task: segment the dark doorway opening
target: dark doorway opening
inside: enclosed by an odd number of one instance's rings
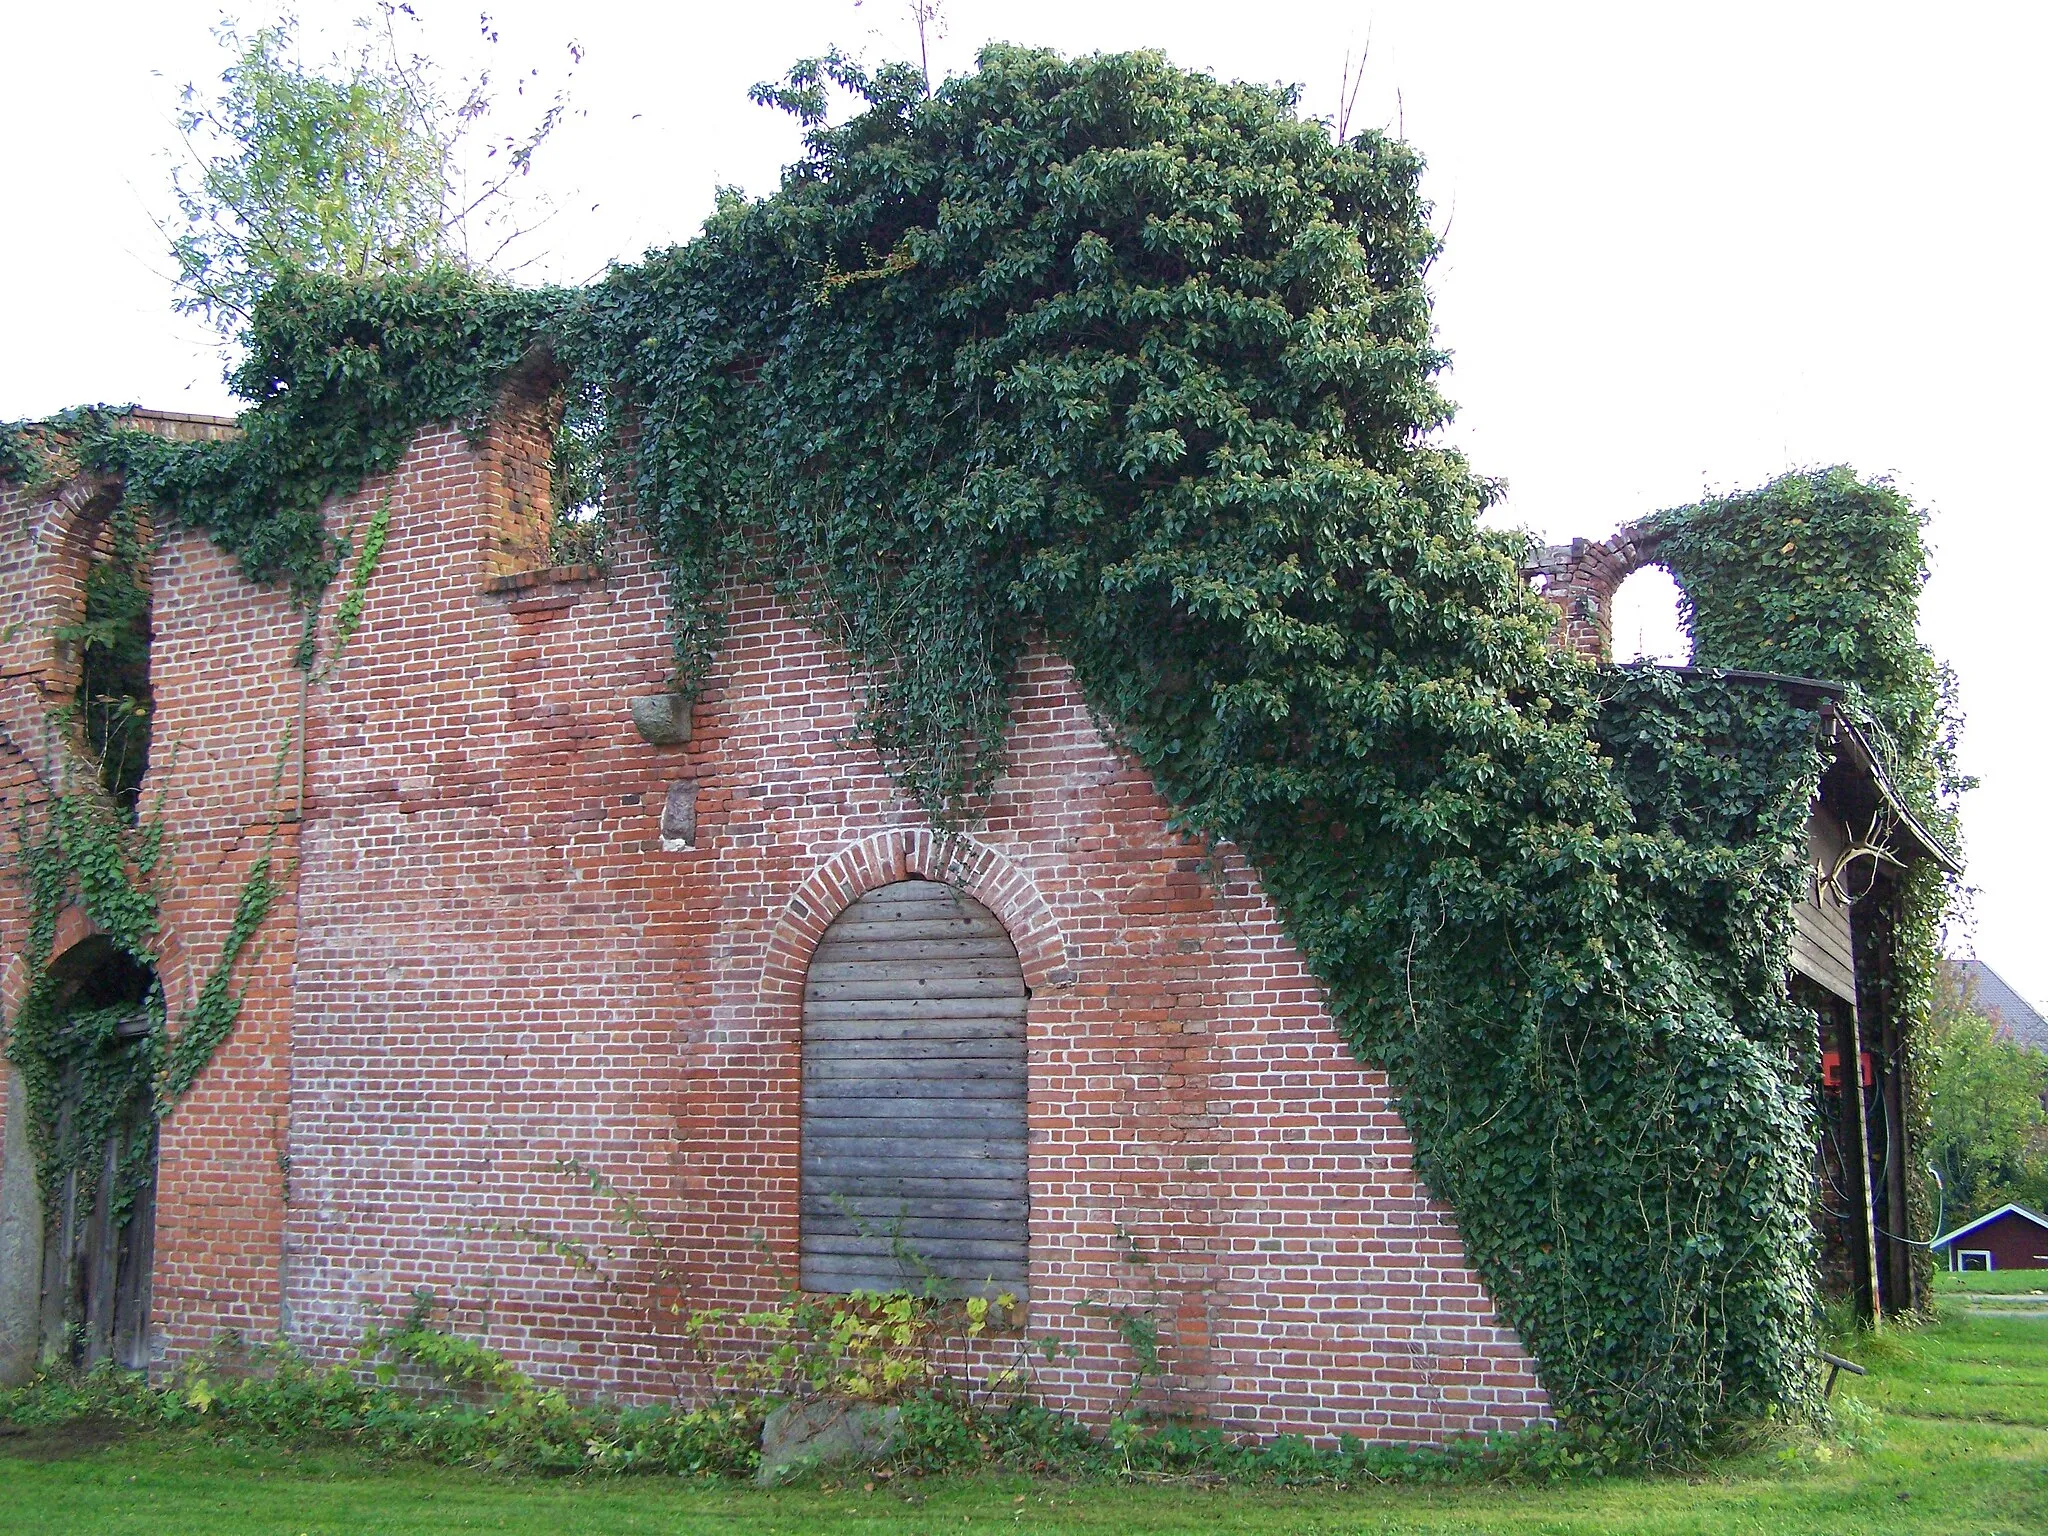
[[[64,1049],[52,1162],[56,1187],[46,1187],[40,1326],[43,1361],[83,1368],[108,1360],[138,1370],[147,1364],[157,1164],[157,1123],[154,1106],[156,981],[153,971],[99,935],[69,948],[50,968]]]

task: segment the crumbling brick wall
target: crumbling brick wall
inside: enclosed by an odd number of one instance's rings
[[[152,679],[156,694],[152,764],[142,804],[172,828],[158,969],[174,1023],[188,1013],[225,936],[243,878],[266,845],[281,872],[294,863],[285,747],[295,723],[299,673],[288,664],[301,622],[281,593],[253,587],[201,535],[180,533],[158,540],[153,568]],[[160,1349],[198,1347],[229,1328],[261,1335],[276,1330],[279,1313],[292,907],[287,896],[237,970],[244,1003],[236,1033],[215,1058],[204,1090],[181,1103],[163,1126],[157,1225],[176,1239],[158,1249],[154,1289]],[[119,482],[89,475],[52,484],[0,486],[0,786],[10,847],[22,814],[59,789],[96,793],[95,770],[65,715],[78,683],[77,658],[53,631],[82,616],[85,571],[121,491]],[[10,1017],[24,986],[26,913],[16,881],[0,881],[0,938],[8,962],[1,1000]],[[178,440],[219,440],[235,429],[221,418],[138,411],[130,424]],[[76,909],[58,926],[57,954],[95,930]]]
[[[1613,659],[1613,598],[1625,580],[1643,567],[1656,564],[1657,532],[1646,524],[1627,526],[1603,542],[1574,537],[1568,544],[1543,547],[1522,573],[1560,610],[1556,640],[1561,647],[1600,662]]]
[[[862,890],[910,875],[954,880],[1008,927],[1027,974],[1031,1249],[1028,1335],[1067,1346],[1033,1375],[1047,1400],[1098,1414],[1123,1401],[1134,1362],[1114,1327],[1118,1307],[1158,1316],[1171,1407],[1245,1430],[1419,1440],[1530,1424],[1547,1411],[1532,1365],[1464,1259],[1454,1222],[1420,1184],[1385,1075],[1354,1060],[1257,881],[1233,851],[1186,842],[1141,766],[1101,738],[1064,663],[1039,646],[1017,677],[1007,776],[965,837],[940,839],[857,736],[858,690],[842,656],[764,590],[732,591],[730,638],[697,700],[688,740],[658,747],[635,732],[630,701],[662,693],[670,667],[664,591],[643,540],[622,528],[608,575],[503,569],[502,533],[526,526],[492,451],[447,428],[422,433],[401,468],[331,513],[354,528],[389,497],[390,538],[349,651],[304,685],[305,790],[301,817],[295,756],[274,751],[300,710],[296,617],[277,594],[249,588],[196,536],[172,541],[157,575],[159,742],[149,785],[175,829],[167,913],[180,1005],[212,959],[245,868],[268,845],[298,876],[239,975],[249,992],[241,1027],[165,1128],[157,1247],[157,1328],[173,1356],[232,1326],[328,1355],[431,1288],[454,1325],[567,1388],[660,1399],[698,1386],[673,1308],[767,1302],[796,1263],[802,977],[812,943]],[[639,1202],[653,1237],[628,1233],[586,1169]]]

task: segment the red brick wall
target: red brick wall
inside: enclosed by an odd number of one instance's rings
[[[252,589],[204,539],[186,535],[164,541],[155,563],[153,672],[158,704],[144,805],[175,829],[170,840],[160,968],[175,1023],[187,1013],[225,932],[245,872],[274,828],[280,869],[289,865],[296,828],[277,825],[275,769],[298,688],[287,657],[299,623],[279,594]],[[248,994],[239,1030],[217,1056],[202,1091],[180,1106],[164,1125],[158,1220],[174,1241],[159,1249],[155,1293],[164,1348],[193,1347],[230,1328],[267,1335],[277,1327],[292,912],[287,900],[244,960],[239,977]],[[0,781],[10,843],[19,812],[59,785],[93,786],[95,774],[61,715],[76,685],[76,660],[52,635],[79,612],[85,563],[121,488],[116,483],[84,478],[51,488],[8,487],[0,513]],[[11,1012],[23,985],[26,916],[14,881],[0,889],[0,930],[8,960],[3,1002]],[[143,424],[173,436],[209,435],[202,420],[149,418]],[[59,925],[57,951],[93,930],[75,910]]]
[[[1133,1361],[1112,1327],[1116,1307],[1156,1312],[1170,1374],[1156,1395],[1236,1428],[1414,1440],[1526,1424],[1546,1411],[1530,1364],[1462,1257],[1456,1227],[1420,1186],[1382,1073],[1358,1065],[1336,1038],[1320,994],[1240,858],[1178,839],[1146,774],[1097,732],[1064,664],[1035,651],[1018,681],[1008,776],[969,838],[937,840],[853,732],[858,703],[840,656],[761,591],[733,594],[731,636],[699,700],[687,746],[649,747],[632,730],[628,702],[661,689],[669,665],[665,601],[640,540],[623,533],[610,577],[486,591],[504,561],[503,477],[454,430],[424,434],[401,470],[334,513],[346,525],[391,496],[391,536],[350,651],[309,687],[306,817],[277,831],[280,856],[298,839],[299,880],[241,973],[250,993],[242,1028],[166,1129],[158,1249],[158,1321],[174,1353],[232,1325],[328,1352],[431,1287],[454,1322],[554,1382],[649,1399],[694,1387],[670,1307],[766,1301],[795,1260],[801,983],[810,943],[859,892],[908,873],[955,879],[1009,926],[1033,991],[1029,1017],[1032,1237],[1029,1337],[1065,1347],[1033,1370],[1041,1396],[1094,1413],[1123,1401]],[[180,743],[162,778],[177,839],[169,916],[186,993],[210,965],[242,874],[293,789],[270,790],[270,752],[297,709],[293,615],[190,537],[171,546],[158,579],[159,738]],[[664,851],[658,819],[673,784],[695,788],[696,846]],[[566,1160],[597,1172],[644,1210],[652,1235],[634,1237]]]
[[[302,624],[281,591],[252,587],[204,536],[187,533],[169,540],[155,564],[151,670],[156,709],[142,807],[169,827],[160,970],[172,1029],[179,1029],[217,963],[243,886],[266,849],[287,886],[233,974],[243,1001],[235,1031],[161,1127],[154,1302],[158,1344],[173,1354],[201,1347],[227,1329],[266,1338],[278,1327],[289,1103],[294,901],[290,885],[299,831],[292,818],[300,673],[289,664]]]

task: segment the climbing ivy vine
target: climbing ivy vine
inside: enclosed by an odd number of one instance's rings
[[[158,820],[131,823],[107,796],[75,787],[26,812],[15,837],[14,870],[27,900],[24,994],[9,1023],[5,1053],[24,1083],[30,1139],[48,1215],[71,1179],[80,1208],[90,1209],[101,1174],[103,1149],[118,1133],[121,1149],[111,1214],[118,1225],[154,1172],[154,1124],[173,1109],[233,1030],[243,1001],[233,986],[235,967],[275,903],[274,852],[267,841],[242,885],[219,957],[201,985],[195,1004],[172,1036],[157,971],[164,827]],[[51,963],[59,917],[71,907],[83,912],[104,942],[148,982],[141,996],[108,1002]]]
[[[1862,480],[1844,466],[1783,476],[1760,489],[1659,513],[1653,521],[1657,561],[1669,567],[1684,591],[1684,615],[1700,666],[1746,668],[1842,681],[1854,686],[1859,723],[1876,738],[1891,779],[1916,812],[1953,839],[1955,799],[1969,786],[1956,764],[1960,721],[1952,675],[1919,639],[1917,602],[1928,573],[1921,512],[1894,485]]]
[[[120,476],[127,500],[172,525],[204,530],[253,582],[284,584],[301,603],[315,602],[334,577],[346,552],[320,517],[323,505],[354,493],[368,477],[395,470],[421,426],[450,420],[482,429],[499,382],[536,342],[537,331],[562,303],[561,294],[485,287],[457,270],[351,283],[304,274],[280,278],[256,308],[248,356],[230,379],[236,392],[253,405],[238,418],[238,433],[223,440],[179,441],[135,428],[128,409],[94,407],[37,423],[12,423],[0,439],[0,476],[38,484],[81,472]]]
[[[1928,573],[1923,514],[1890,482],[1861,480],[1845,466],[1786,475],[1759,489],[1663,512],[1653,519],[1657,557],[1682,583],[1685,617],[1700,665],[1756,669],[1841,680],[1851,687],[1844,707],[1875,743],[1889,777],[1910,810],[1953,851],[1961,847],[1957,800],[1972,785],[1956,760],[1961,721],[1953,675],[1918,638],[1918,599]],[[1901,874],[1893,967],[1875,982],[1886,994],[1880,1004],[1902,1019],[1925,1019],[1934,997],[1953,882],[1934,863],[1921,861]],[[1927,1130],[1922,1031],[1906,1028],[1903,1067],[1907,1119],[1916,1138]],[[1932,1235],[1926,1188],[1916,1176],[1907,1181],[1910,1211],[1920,1242]]]
[[[259,303],[235,389],[252,402],[228,440],[174,441],[137,427],[128,408],[94,406],[0,427],[0,478],[41,489],[82,474],[110,477],[121,492],[108,518],[110,553],[88,567],[83,619],[58,631],[81,655],[81,685],[69,710],[107,797],[82,785],[62,786],[19,829],[14,864],[30,905],[27,992],[8,1028],[7,1055],[24,1077],[40,1180],[48,1203],[70,1179],[89,1204],[106,1135],[147,1107],[158,1118],[175,1106],[232,1031],[242,1004],[232,982],[238,960],[274,905],[279,888],[268,842],[244,882],[219,958],[173,1038],[158,988],[145,999],[150,1024],[139,1038],[130,1029],[135,1009],[82,1010],[48,962],[59,913],[78,904],[122,954],[154,973],[158,894],[151,880],[164,831],[159,824],[131,825],[149,752],[147,530],[177,526],[202,530],[255,581],[283,584],[308,613],[297,664],[311,669],[316,605],[350,551],[320,516],[330,499],[352,495],[369,476],[395,469],[422,425],[449,419],[481,427],[503,374],[521,360],[558,296],[482,287],[460,273],[433,271],[407,279],[351,284],[299,275],[282,278]],[[347,647],[389,529],[388,500],[370,518],[336,617],[334,652]],[[124,1213],[150,1168],[155,1136],[127,1138],[116,1213]]]
[[[1413,150],[1376,132],[1337,143],[1283,91],[1220,82],[1143,53],[1079,58],[998,46],[932,93],[917,70],[813,60],[757,94],[805,121],[806,151],[771,197],[723,200],[700,237],[575,293],[512,293],[451,274],[367,284],[288,278],[259,306],[239,444],[160,445],[114,429],[84,434],[76,452],[236,554],[249,576],[317,594],[338,567],[319,507],[396,462],[419,425],[479,417],[504,371],[545,345],[609,445],[599,478],[629,493],[667,575],[683,684],[712,665],[733,581],[770,580],[844,647],[867,683],[865,727],[902,782],[941,824],[971,819],[1001,768],[1009,676],[1039,634],[1072,665],[1098,717],[1146,766],[1189,833],[1232,842],[1255,864],[1358,1055],[1389,1073],[1429,1185],[1455,1208],[1472,1261],[1535,1356],[1559,1413],[1621,1433],[1652,1454],[1695,1444],[1734,1421],[1817,1412],[1807,1092],[1811,1029],[1784,994],[1800,829],[1821,768],[1814,713],[1794,697],[1641,669],[1596,670],[1550,647],[1555,612],[1522,581],[1523,541],[1478,523],[1496,490],[1447,447],[1425,275],[1437,248]],[[1913,623],[1895,508],[1864,561],[1800,567],[1789,608],[1828,643],[1846,621],[1862,650],[1773,670],[1858,671],[1872,699]],[[1749,548],[1770,529],[1706,507],[1670,517],[1704,660],[1770,666],[1742,639],[1789,632],[1775,609],[1717,629],[1726,539]],[[1901,761],[1934,752],[1911,705],[1891,725]],[[855,115],[830,123],[829,90],[851,93]]]
[[[53,1215],[68,1179],[76,1178],[75,1198],[89,1210],[101,1176],[103,1151],[111,1137],[122,1135],[113,1211],[122,1220],[151,1171],[155,1137],[133,1133],[139,1124],[153,1128],[154,1086],[161,1049],[163,1009],[161,989],[151,984],[142,998],[78,998],[78,987],[50,965],[59,916],[75,905],[91,919],[107,943],[139,972],[153,975],[158,902],[152,884],[163,844],[160,830],[131,826],[110,799],[88,792],[59,793],[18,829],[14,864],[27,901],[24,994],[9,1023],[7,1054],[24,1086],[30,1140],[47,1211]],[[139,1013],[148,1023],[139,1034],[130,1028]]]
[[[67,708],[101,784],[58,785],[17,834],[15,872],[30,900],[26,994],[8,1029],[7,1054],[24,1076],[40,1179],[49,1202],[69,1179],[89,1203],[105,1137],[144,1107],[166,1115],[231,1033],[241,1007],[233,970],[273,905],[279,888],[268,842],[244,881],[220,956],[173,1039],[158,988],[147,996],[148,1029],[132,1032],[133,1006],[83,1010],[49,962],[58,914],[79,905],[122,954],[154,973],[158,894],[151,880],[164,833],[160,823],[132,824],[149,747],[147,529],[169,525],[203,529],[253,580],[284,583],[309,614],[298,664],[312,666],[312,612],[348,551],[320,519],[321,506],[397,465],[421,425],[446,418],[481,425],[498,382],[531,343],[535,316],[549,312],[550,296],[484,290],[457,274],[430,273],[409,281],[355,285],[286,278],[259,305],[250,354],[234,383],[255,404],[228,441],[173,441],[136,427],[129,409],[94,406],[0,429],[0,477],[44,488],[80,474],[110,476],[121,492],[108,517],[108,551],[87,568],[84,616],[55,635],[79,649],[79,696]],[[347,646],[388,531],[388,502],[370,517],[337,618],[335,650]],[[117,1212],[125,1212],[150,1166],[154,1135],[126,1139]]]
[[[1234,842],[1256,865],[1356,1050],[1393,1078],[1425,1178],[1456,1209],[1467,1247],[1565,1415],[1618,1428],[1652,1451],[1693,1443],[1733,1419],[1812,1412],[1814,1323],[1801,1022],[1784,999],[1794,838],[1819,771],[1812,721],[1777,699],[1702,698],[1644,677],[1611,682],[1547,645],[1555,615],[1521,580],[1522,544],[1477,523],[1494,490],[1431,434],[1447,419],[1423,278],[1435,249],[1412,150],[1372,132],[1338,145],[1285,94],[1183,74],[1150,54],[1081,59],[998,48],[929,97],[913,74],[818,60],[761,94],[809,123],[808,154],[771,198],[724,204],[697,242],[612,274],[571,318],[565,351],[614,388],[638,432],[634,496],[670,572],[685,676],[715,653],[723,581],[753,558],[844,643],[868,679],[868,729],[936,818],[967,816],[1000,766],[1008,675],[1034,631],[1071,661],[1094,708],[1148,767],[1189,831]],[[1658,765],[1630,743],[1698,734],[1721,749]],[[824,117],[828,85],[853,91],[863,110],[840,127]]]

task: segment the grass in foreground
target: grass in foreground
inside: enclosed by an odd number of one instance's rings
[[[1644,1533],[1648,1536],[1900,1532],[2016,1536],[2048,1530],[2048,1319],[1965,1316],[1860,1341],[1854,1351],[1871,1373],[1838,1393],[1851,1444],[1790,1447],[1722,1463],[1702,1477],[1592,1479],[1549,1488],[1494,1487],[1284,1491],[1100,1482],[1066,1484],[1016,1477],[865,1481],[767,1492],[648,1479],[541,1480],[371,1462],[345,1453],[279,1451],[168,1433],[118,1440],[89,1425],[0,1439],[0,1531],[217,1536],[410,1536],[467,1531],[582,1533],[775,1533],[926,1532],[1140,1533],[1210,1531],[1326,1536],[1357,1532]]]

